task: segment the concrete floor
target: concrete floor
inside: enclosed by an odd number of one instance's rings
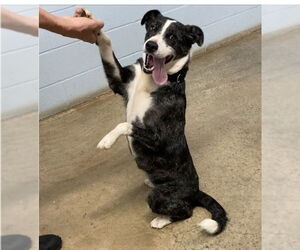
[[[36,111],[24,114],[20,114],[12,118],[1,120],[1,144],[0,142],[1,161],[1,235],[9,235],[20,234],[30,238],[32,249],[38,249],[39,221],[39,194],[38,189],[39,185],[38,181],[39,175],[39,123],[38,104],[36,104]],[[16,249],[12,246],[17,242],[22,243],[16,239],[12,242],[8,241],[0,246],[0,249]],[[28,249],[28,242],[24,240],[23,245],[20,249]]]
[[[262,80],[262,98],[263,114],[262,124],[263,128],[262,145],[262,186],[263,190],[262,195],[262,236],[263,240],[262,245],[264,250],[280,250],[284,249],[293,250],[300,250],[300,197],[299,193],[300,189],[300,153],[300,83],[300,26],[291,29],[275,33],[270,36],[264,37],[262,49]]]
[[[172,224],[161,230],[151,229],[149,223],[155,216],[149,209],[145,200],[150,189],[143,184],[144,174],[137,167],[129,152],[125,138],[121,138],[110,151],[98,151],[96,146],[100,139],[120,122],[124,121],[125,114],[121,98],[110,93],[99,97],[72,109],[41,121],[40,126],[40,233],[58,233],[64,240],[64,249],[95,250],[107,249],[111,250],[174,249],[261,249],[261,171],[260,166],[261,150],[261,72],[260,68],[261,42],[260,32],[257,31],[239,40],[193,59],[187,79],[187,119],[186,134],[193,159],[200,177],[201,188],[217,199],[227,210],[230,220],[226,231],[215,237],[206,235],[195,225],[210,214],[205,209],[195,208],[193,217],[185,221]]]

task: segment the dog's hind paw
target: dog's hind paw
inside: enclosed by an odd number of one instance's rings
[[[160,229],[172,223],[170,218],[167,216],[159,216],[152,220],[150,224],[152,228],[155,228]]]

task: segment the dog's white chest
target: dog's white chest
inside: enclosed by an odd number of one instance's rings
[[[135,71],[136,75],[132,82],[129,83],[128,88],[128,101],[126,109],[126,116],[127,122],[131,123],[137,119],[139,119],[142,123],[145,113],[148,111],[152,104],[151,92],[157,89],[157,86],[153,82],[151,75],[148,75],[143,72],[142,71],[139,65],[135,65]],[[132,140],[131,136],[128,136],[128,140],[131,153],[135,156],[134,150],[132,146]]]
[[[133,81],[129,83],[128,90],[128,101],[126,109],[127,121],[130,123],[138,119],[142,122],[145,114],[152,104],[152,100],[151,93],[153,91],[157,88],[152,79],[151,75],[148,75],[142,72],[138,65],[136,67],[136,75]]]

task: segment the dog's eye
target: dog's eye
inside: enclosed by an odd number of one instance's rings
[[[157,25],[153,24],[152,23],[149,27],[149,29],[153,31],[157,29]]]
[[[167,37],[171,40],[174,40],[175,38],[176,37],[172,34],[171,34]]]

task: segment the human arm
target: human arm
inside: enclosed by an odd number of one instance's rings
[[[39,16],[39,27],[61,35],[68,37],[75,38],[91,43],[95,43],[97,39],[97,34],[104,25],[103,21],[99,19],[92,19],[85,17],[77,17],[73,16],[73,17],[69,16],[65,17],[59,16],[54,15],[41,8],[40,7]]]

